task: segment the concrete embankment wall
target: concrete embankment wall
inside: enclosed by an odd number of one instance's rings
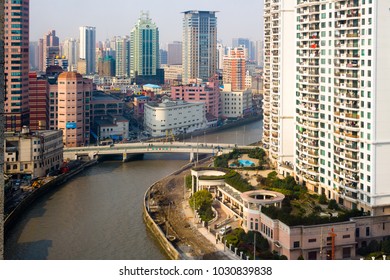
[[[164,233],[161,229],[155,222],[149,213],[148,208],[150,194],[155,186],[159,181],[157,181],[150,187],[149,187],[144,196],[143,214],[144,222],[147,227],[151,232],[158,242],[161,247],[170,259],[177,260],[182,259],[180,254],[172,244],[166,237]],[[178,174],[193,165],[191,164],[187,164],[178,170],[165,177],[165,178],[170,176]]]
[[[168,240],[165,236],[165,235],[160,228],[154,221],[146,208],[146,204],[144,206],[143,212],[143,216],[145,224],[150,231],[156,239],[161,247],[168,256],[170,259],[177,260],[181,259],[181,255],[180,254],[172,244]],[[146,203],[148,198],[149,192],[145,195],[145,203]]]
[[[28,196],[22,200],[18,206],[7,216],[4,222],[4,227],[5,233],[15,224],[23,213],[29,207],[40,197],[50,191],[52,191],[59,187],[71,178],[85,169],[97,163],[97,161],[90,161],[85,163],[73,170],[68,173],[57,176],[56,178],[36,189]]]

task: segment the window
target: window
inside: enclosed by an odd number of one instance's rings
[[[309,239],[308,241],[309,243],[313,243],[316,242],[316,238],[312,238],[314,239]]]
[[[370,227],[366,227],[366,236],[369,236],[370,234]]]
[[[300,242],[299,241],[295,241],[293,244],[293,248],[299,248],[300,246]]]

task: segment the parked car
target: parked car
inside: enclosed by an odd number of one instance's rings
[[[232,227],[229,225],[228,225],[224,227],[219,231],[219,234],[223,236],[232,231]]]

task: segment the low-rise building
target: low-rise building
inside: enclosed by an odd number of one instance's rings
[[[99,91],[94,91],[92,95],[91,106],[91,121],[94,122],[94,120],[108,115],[123,115],[124,101],[121,100],[112,95],[104,93],[105,92]]]
[[[116,115],[118,116],[113,116],[109,115],[111,116],[106,116],[94,119],[94,132],[101,141],[108,138],[119,141],[128,138],[129,130],[129,120],[122,116]]]
[[[154,137],[164,136],[168,134],[172,134],[189,133],[199,129],[203,129],[207,127],[205,105],[201,102],[187,102],[179,100],[177,101],[172,101],[168,99],[164,99],[162,103],[151,102],[144,105],[144,128]]]
[[[189,102],[201,102],[205,103],[205,107],[207,112],[214,120],[220,117],[222,112],[222,108],[220,98],[220,92],[219,83],[218,79],[215,77],[206,83],[196,83],[178,86],[173,86],[171,89],[171,96],[172,100],[183,100]]]
[[[5,174],[14,175],[28,175],[32,178],[46,176],[51,171],[58,170],[63,162],[63,133],[61,130],[53,131],[48,131],[46,130],[30,132],[28,128],[24,127],[21,133],[14,133],[10,132],[5,134],[5,145],[4,170]]]
[[[251,90],[239,91],[231,91],[230,84],[225,84],[223,91],[221,91],[222,115],[223,118],[232,119],[242,118],[243,117],[250,114],[252,111],[253,106],[252,101],[252,94]]]
[[[390,236],[390,215],[353,217],[340,222],[314,224],[316,225],[288,225],[280,220],[271,218],[262,211],[263,207],[275,206],[281,208],[284,197],[281,193],[262,190],[251,191],[242,193],[228,184],[221,178],[226,172],[214,170],[207,170],[203,169],[192,169],[192,193],[204,189],[211,191],[215,194],[216,199],[220,201],[222,209],[237,218],[245,231],[256,231],[269,241],[271,251],[276,251],[280,255],[285,255],[288,259],[295,260],[301,257],[311,260],[342,259],[357,259],[357,249],[367,247],[372,240],[380,241]]]
[[[155,95],[160,94],[162,90],[161,86],[156,85],[152,84],[147,84],[143,85],[143,90],[146,91],[150,91],[154,93]]]
[[[174,85],[179,85],[177,84],[181,83],[183,74],[183,68],[181,64],[179,65],[162,65],[163,70],[164,68],[165,78],[165,83],[167,84]]]

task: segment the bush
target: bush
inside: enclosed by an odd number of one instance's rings
[[[326,205],[327,204],[327,200],[325,194],[321,194],[319,198],[319,203],[323,205]]]
[[[190,175],[188,175],[185,177],[186,187],[188,189],[192,188],[192,176]]]
[[[337,200],[331,199],[328,204],[328,209],[333,210],[339,210],[339,206],[336,201]]]
[[[245,192],[249,191],[253,189],[251,185],[237,173],[235,171],[235,175],[230,177],[225,178],[225,182],[234,188],[241,192]]]
[[[189,201],[190,206],[194,209],[197,210],[202,220],[207,222],[211,220],[213,217],[213,212],[211,208],[212,202],[212,195],[206,190],[203,190],[199,191],[194,193],[194,194]]]

